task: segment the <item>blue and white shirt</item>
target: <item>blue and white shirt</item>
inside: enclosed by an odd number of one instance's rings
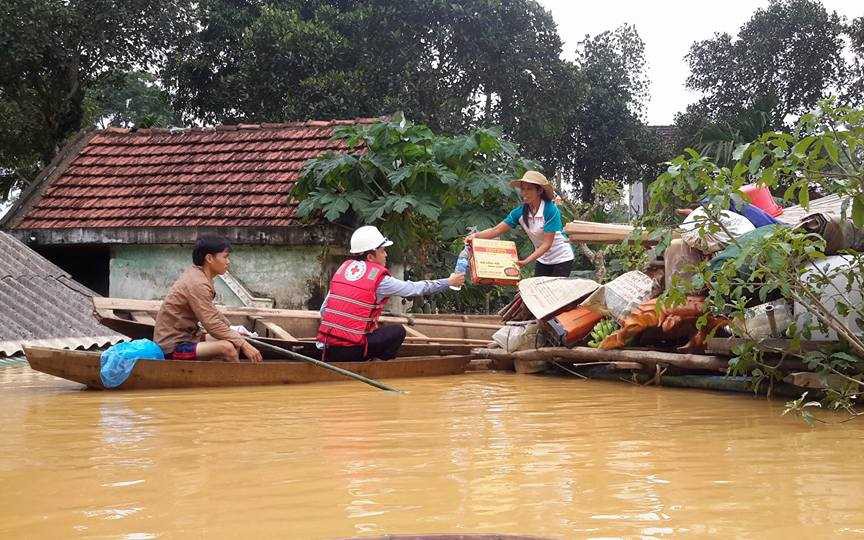
[[[536,261],[548,265],[553,265],[573,260],[574,256],[571,246],[562,233],[563,225],[560,211],[553,202],[542,201],[535,216],[524,216],[524,205],[520,205],[510,212],[504,221],[508,226],[515,229],[518,224],[522,226],[535,248],[539,247],[543,241],[544,233],[555,233],[552,245],[548,251]]]

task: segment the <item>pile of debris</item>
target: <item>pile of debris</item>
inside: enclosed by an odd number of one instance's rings
[[[657,299],[677,275],[689,280],[688,271],[695,262],[729,256],[727,246],[736,238],[765,233],[764,227],[799,226],[824,237],[827,257],[818,265],[841,267],[849,261],[837,252],[846,249],[864,250],[864,231],[858,230],[842,215],[843,199],[834,195],[811,202],[807,207],[779,208],[768,193],[750,193],[752,203],[722,213],[723,232],[708,234],[696,228],[705,209],[690,210],[660,260],[655,261],[646,272],[630,271],[603,285],[589,279],[538,277],[521,280],[515,299],[498,313],[506,323],[495,335],[492,347],[473,350],[476,355],[492,360],[494,367],[528,373],[559,371],[590,378],[623,378],[644,383],[752,392],[750,377],[726,377],[733,349],[744,342],[758,340],[762,348],[775,352],[772,365],[785,374],[784,383],[771,388],[774,394],[799,396],[803,389],[825,389],[827,381],[811,371],[805,363],[788,354],[792,342],[782,337],[787,326],[804,316],[801,306],[782,298],[748,308],[743,323],[722,317],[707,317],[707,325],[697,329],[697,320],[706,313],[704,296],[689,296],[683,304],[670,309],[658,309]],[[576,221],[566,224],[565,231],[573,242],[617,243],[632,237],[633,226]],[[836,346],[837,334],[816,332],[800,346],[806,349]],[[844,282],[839,286],[852,288],[850,295],[860,305],[863,292]]]

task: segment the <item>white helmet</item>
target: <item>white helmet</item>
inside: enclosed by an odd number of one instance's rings
[[[355,254],[360,254],[369,251],[375,250],[381,247],[387,247],[393,245],[393,242],[389,240],[374,226],[362,226],[355,231],[352,235],[350,243],[350,253]]]

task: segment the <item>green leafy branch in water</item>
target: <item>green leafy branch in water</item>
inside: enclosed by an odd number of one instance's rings
[[[809,366],[828,381],[825,403],[835,410],[850,411],[861,394],[864,352],[864,306],[853,292],[864,287],[864,254],[852,248],[844,252],[846,264],[830,270],[816,264],[825,258],[826,240],[799,228],[762,228],[737,238],[728,228],[723,215],[733,201],[740,203],[742,185],[753,182],[784,191],[784,198],[807,206],[811,191],[821,195],[836,194],[844,199],[843,211],[858,228],[864,226],[864,109],[837,108],[832,101],[824,101],[817,112],[803,115],[791,132],[769,132],[735,150],[735,162],[724,168],[692,149],[667,163],[667,170],[651,185],[651,219],[657,229],[672,221],[675,207],[702,205],[707,216],[696,227],[700,239],[719,236],[729,237],[729,247],[711,262],[692,266],[693,278],[683,280],[676,276],[658,304],[669,307],[683,303],[688,294],[703,292],[709,311],[733,318],[741,328],[747,308],[778,298],[793,301],[810,316],[784,329],[791,340],[791,351],[781,351],[807,361]],[[765,358],[765,353],[778,353],[757,339],[750,339],[749,346],[740,348],[730,363],[731,374],[749,374],[757,384],[768,381],[769,386],[783,374]],[[828,353],[803,353],[801,345],[817,330],[836,332],[841,347]]]
[[[813,408],[819,408],[823,405],[818,401],[807,401],[808,392],[804,392],[798,399],[787,402],[784,410],[781,415],[785,415],[791,413],[798,416],[809,425],[811,425],[815,422],[825,423],[825,421],[815,417],[809,410]]]

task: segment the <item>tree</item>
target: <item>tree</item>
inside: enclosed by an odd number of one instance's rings
[[[85,98],[89,90],[122,72],[156,66],[170,53],[175,39],[189,27],[188,3],[181,0],[77,0],[69,1],[47,0],[7,0],[0,9],[0,150],[0,194],[7,195],[11,187],[24,187],[50,161],[66,138],[80,129],[85,116]]]
[[[852,21],[848,28],[848,33],[850,40],[850,46],[853,57],[851,68],[851,73],[850,80],[843,100],[853,105],[859,105],[864,104],[864,15]]]
[[[751,108],[741,112],[733,118],[719,121],[705,125],[698,131],[695,140],[690,142],[702,155],[710,157],[720,166],[729,166],[734,163],[734,150],[740,146],[756,139],[763,133],[770,130],[775,124],[771,116],[773,107],[771,103],[764,104],[758,103]]]
[[[774,0],[767,8],[756,10],[734,37],[727,33],[715,34],[713,38],[694,43],[686,57],[691,71],[686,83],[689,89],[701,92],[704,96],[675,120],[688,144],[698,144],[703,131],[725,130],[728,135],[737,132],[751,134],[753,115],[760,111],[767,130],[783,128],[788,117],[800,115],[814,108],[819,100],[842,89],[847,71],[846,61],[843,57],[845,27],[842,18],[835,12],[829,13],[818,0]]]
[[[114,77],[108,78],[99,86],[88,88],[85,100],[85,117],[82,125],[96,124],[100,128],[111,126],[128,128],[135,127],[143,128],[158,127],[166,127],[175,123],[176,117],[170,106],[170,94],[159,86],[156,77],[150,73],[137,71],[118,74]]]
[[[570,160],[565,169],[578,187],[580,199],[584,202],[591,202],[594,180],[603,177],[627,183],[642,179],[656,168],[658,152],[656,136],[640,120],[648,93],[648,81],[644,71],[644,45],[634,26],[624,25],[615,30],[604,32],[593,37],[589,36],[580,43],[577,51],[576,68],[583,78],[586,87],[585,96],[575,112],[575,128],[571,134]]]
[[[480,125],[499,125],[504,135],[553,172],[571,172],[575,145],[599,127],[585,118],[582,126],[589,134],[580,133],[577,112],[586,100],[584,77],[578,67],[561,59],[562,46],[553,17],[534,0],[430,0],[339,2],[279,0],[263,8],[252,2],[209,0],[199,4],[200,31],[181,45],[179,54],[170,61],[166,79],[176,91],[175,107],[188,119],[208,122],[265,121],[376,116],[397,110],[441,133],[461,133]],[[606,67],[608,75],[635,65],[627,62]],[[587,65],[598,68],[605,59],[598,58]],[[600,105],[614,105],[608,99]]]
[[[465,135],[451,136],[437,135],[425,125],[408,122],[400,112],[390,120],[369,126],[357,125],[338,128],[333,136],[346,142],[347,151],[338,153],[330,152],[307,163],[293,193],[300,202],[297,213],[302,217],[315,217],[341,224],[351,229],[363,224],[376,224],[395,244],[396,253],[416,266],[421,266],[434,257],[441,245],[464,235],[468,226],[487,228],[499,222],[514,194],[507,181],[520,175],[535,164],[522,158],[514,145],[501,138],[500,133],[486,129],[477,129]]]

